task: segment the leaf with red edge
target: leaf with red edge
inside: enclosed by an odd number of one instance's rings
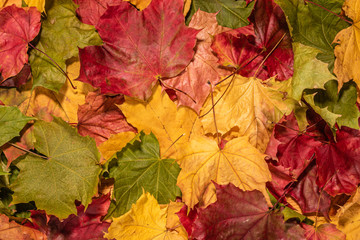
[[[182,0],[167,1],[163,0],[153,0],[149,6],[141,12],[138,11],[126,1],[116,6],[110,6],[101,17],[96,27],[100,36],[104,42],[104,46],[93,46],[80,50],[80,55],[81,67],[79,81],[87,82],[96,87],[100,87],[102,93],[120,93],[138,98],[144,100],[151,96],[151,89],[159,78],[164,79],[174,77],[183,71],[193,57],[194,52],[193,48],[196,42],[196,36],[199,31],[185,26],[182,12],[183,4]]]
[[[56,217],[52,215],[48,216],[44,211],[30,211],[32,212],[31,216],[32,222],[25,224],[36,229],[37,229],[46,234],[49,239],[65,239],[69,240],[88,239],[103,239],[104,231],[105,233],[111,224],[108,222],[102,222],[101,218],[106,215],[108,209],[110,204],[110,193],[99,198],[94,198],[84,213],[84,206],[79,203],[77,207],[77,216],[73,214],[66,219],[61,221]]]
[[[281,239],[304,239],[303,232],[299,225],[286,226],[280,212],[270,211],[262,193],[256,190],[252,191],[243,191],[231,184],[222,186],[215,184],[216,188],[217,201],[204,209],[198,209],[198,217],[195,221],[192,237],[199,240],[206,239]]]
[[[198,10],[194,15],[189,25],[189,27],[202,30],[197,35],[198,42],[196,46],[194,58],[186,68],[184,73],[174,78],[167,80],[166,84],[181,90],[191,96],[196,102],[195,104],[187,95],[180,92],[176,92],[178,103],[178,105],[182,105],[191,107],[198,113],[211,89],[209,82],[214,86],[219,80],[221,76],[226,76],[232,73],[223,67],[219,66],[217,62],[218,60],[210,48],[212,40],[212,36],[230,29],[218,25],[216,18],[217,13],[208,13]]]
[[[79,17],[79,18],[83,23],[92,25],[96,26],[100,18],[104,13],[108,7],[108,6],[112,6],[117,5],[121,3],[121,0],[100,0],[102,1],[96,0],[74,0],[75,5],[76,4],[80,6],[79,7],[76,11],[76,12]]]
[[[41,15],[34,6],[28,9],[18,8],[14,5],[0,9],[0,57],[1,61],[0,66],[0,74],[2,75],[3,81],[10,77],[17,75],[28,61],[28,57],[27,53],[28,47],[28,43],[34,39],[39,33],[41,24],[40,21]]]
[[[307,240],[344,240],[346,239],[346,235],[342,232],[336,228],[337,227],[333,224],[327,223],[321,225],[314,228],[313,226],[304,224],[302,225],[305,230],[305,236]]]
[[[122,95],[114,96],[109,96],[101,95],[97,92],[90,92],[85,99],[86,103],[84,105],[80,105],[78,109],[78,124],[77,126],[79,134],[83,136],[89,136],[93,137],[98,145],[107,140],[112,134],[116,134],[121,132],[125,132],[129,131],[136,132],[134,128],[128,124],[122,112],[115,104],[121,104],[125,101]]]
[[[319,186],[332,196],[343,193],[348,194],[352,194],[356,189],[360,181],[360,131],[346,127],[343,127],[336,131],[336,143],[334,139],[330,139],[329,143],[316,148],[316,160],[318,167],[318,177],[317,182]]]
[[[248,77],[256,76],[264,80],[274,76],[279,80],[285,80],[289,78],[293,75],[293,67],[294,55],[292,50],[291,39],[284,14],[280,7],[271,0],[257,0],[254,10],[249,19],[252,25],[225,32],[215,36],[214,42],[212,46],[213,50],[218,54],[219,59],[219,63],[227,66],[231,66],[237,69],[239,74]]]

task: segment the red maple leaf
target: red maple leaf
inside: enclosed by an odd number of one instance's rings
[[[305,230],[305,236],[307,240],[344,240],[346,239],[346,235],[342,232],[336,228],[336,225],[328,223],[326,223],[321,225],[314,228],[313,226],[305,224],[302,225]]]
[[[80,20],[84,23],[96,26],[100,18],[109,6],[112,6],[117,5],[121,3],[121,0],[100,0],[102,1],[96,0],[74,0],[74,4],[75,3],[80,6],[79,7],[76,11],[77,15],[78,15]]]
[[[46,234],[49,239],[65,239],[69,240],[88,239],[103,239],[104,232],[106,232],[110,225],[110,223],[101,221],[101,218],[107,214],[107,211],[110,205],[110,193],[99,198],[94,198],[84,213],[84,206],[79,203],[77,205],[77,216],[72,214],[65,220],[61,221],[55,216],[51,215],[49,216],[42,210],[31,211],[31,222],[26,223],[25,225],[37,229]]]
[[[356,189],[360,181],[360,131],[346,127],[336,130],[336,142],[334,138],[330,139],[328,144],[323,144],[319,147],[316,148],[316,160],[318,167],[318,177],[317,182],[319,186],[332,196],[344,193],[347,194],[352,194]]]
[[[198,217],[195,221],[191,237],[198,240],[205,239],[282,239],[304,239],[303,232],[299,225],[291,225],[286,226],[281,213],[269,210],[267,203],[262,193],[256,190],[252,191],[243,191],[236,187],[232,184],[224,185],[223,186],[215,184],[216,188],[217,201],[204,209],[198,209]]]
[[[10,77],[17,75],[23,68],[24,64],[28,62],[28,57],[27,53],[28,47],[28,43],[34,39],[39,33],[41,24],[40,21],[41,15],[34,6],[27,9],[19,8],[14,5],[0,9],[0,57],[1,61],[0,68],[0,74],[2,75],[3,81]]]
[[[104,42],[104,46],[93,46],[80,49],[80,55],[81,67],[79,81],[87,82],[96,87],[100,87],[102,93],[120,93],[145,100],[151,96],[151,89],[159,78],[163,79],[173,77],[179,74],[189,63],[193,57],[196,40],[196,36],[199,31],[185,26],[184,19],[182,12],[183,4],[182,0],[167,1],[163,0],[153,0],[149,6],[144,10],[140,12],[128,3],[124,2],[116,6],[110,6],[101,17],[96,27],[100,36]]]
[[[128,124],[123,114],[116,104],[121,104],[125,101],[122,95],[114,96],[109,96],[101,95],[97,92],[90,92],[86,97],[86,102],[84,105],[80,105],[78,109],[78,124],[77,126],[79,134],[83,136],[89,136],[93,137],[98,145],[107,140],[112,134],[116,134],[122,132],[130,131],[137,132],[134,128]]]
[[[253,12],[249,19],[252,25],[240,28],[216,35],[212,47],[214,51],[218,56],[221,64],[235,67],[240,75],[247,77],[255,76],[264,80],[274,76],[279,80],[285,80],[289,78],[293,75],[293,55],[291,39],[284,14],[280,7],[271,0],[257,0]]]

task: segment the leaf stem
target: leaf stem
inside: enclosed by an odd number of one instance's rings
[[[217,141],[219,147],[220,149],[220,144],[219,133],[216,120],[215,112],[214,103],[213,92],[211,91],[210,92],[212,104],[213,119],[216,131]],[[209,84],[211,89],[212,89],[212,86],[210,81],[208,81],[208,85]]]
[[[185,92],[181,90],[171,86],[167,84],[159,77],[158,79],[162,85],[166,86],[165,87],[181,93],[185,95],[191,99],[195,104],[197,103],[190,95]]]
[[[304,0],[304,1],[312,4],[319,7],[328,12],[338,17],[344,21],[352,25],[354,23],[346,19],[342,16],[322,6],[316,3],[309,0]]]
[[[57,64],[55,60],[54,60],[47,54],[43,51],[33,45],[29,42],[28,44],[34,49],[40,52],[49,58],[58,68],[66,77],[70,83],[73,89],[77,89],[77,87],[73,85],[72,81],[71,80],[67,74],[58,64],[58,62]]]
[[[255,79],[257,75],[259,71],[259,70],[262,66],[264,63],[273,52],[278,46],[284,38],[286,35],[286,33],[284,33],[282,37],[280,39],[276,44],[266,56],[260,64],[257,69],[254,75]]]
[[[44,159],[48,160],[48,157],[41,155],[38,154],[22,147],[13,143],[7,143],[14,147],[20,150],[36,156]]]

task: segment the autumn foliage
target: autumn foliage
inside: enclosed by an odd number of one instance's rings
[[[360,201],[360,145],[358,89],[360,82],[360,47],[359,34],[360,6],[356,0],[133,0],[126,1],[118,0],[1,0],[0,5],[0,239],[250,239],[308,239],[313,240],[360,239]]]

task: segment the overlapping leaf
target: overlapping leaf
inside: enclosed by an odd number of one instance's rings
[[[215,17],[218,14],[207,13],[200,10],[192,17],[189,27],[202,30],[197,35],[197,41],[194,58],[186,68],[184,73],[172,79],[166,80],[166,84],[181,90],[187,94],[187,95],[181,92],[175,92],[177,97],[178,105],[182,105],[192,107],[197,113],[199,111],[209,93],[212,89],[209,82],[213,85],[217,83],[220,79],[220,77],[231,74],[230,70],[225,69],[217,63],[218,60],[210,47],[214,35],[228,30],[227,28],[219,26]],[[197,103],[193,102],[194,99]]]
[[[197,30],[186,27],[184,23],[182,12],[183,0],[170,1],[158,0],[153,0],[149,6],[143,11],[139,12],[132,6],[125,2],[115,6],[110,6],[102,16],[96,27],[104,43],[101,47],[90,47],[80,50],[80,57],[82,65],[79,80],[90,83],[96,87],[100,87],[102,93],[121,93],[127,95],[136,97],[143,100],[148,99],[151,95],[151,90],[159,78],[165,79],[173,77],[179,74],[188,65],[194,54],[193,47],[195,47]]]
[[[209,206],[205,209],[199,209],[199,215],[195,222],[192,237],[200,240],[221,238],[222,239],[290,239],[304,239],[303,231],[300,227],[295,225],[285,226],[281,213],[270,211],[263,195],[258,191],[254,191],[248,192],[240,190],[231,184],[223,186],[216,184],[217,202]]]
[[[80,135],[85,136],[89,136],[93,137],[98,145],[105,141],[112,135],[121,132],[135,131],[135,129],[129,125],[126,121],[124,116],[121,111],[115,104],[121,104],[124,100],[123,96],[115,96],[113,97],[101,95],[97,92],[92,92],[87,95],[86,99],[86,103],[78,107],[78,122],[77,126]]]
[[[271,180],[270,174],[264,159],[265,155],[262,154],[248,142],[247,137],[242,137],[236,138],[226,143],[223,149],[220,149],[215,140],[202,136],[194,136],[189,143],[185,143],[180,150],[181,156],[179,159],[181,170],[178,179],[178,185],[182,191],[183,199],[187,206],[193,208],[199,201],[201,206],[209,204],[209,200],[214,193],[214,186],[212,180],[219,184],[226,184],[231,183],[244,190],[252,190],[257,189],[266,194],[265,187],[265,183]]]
[[[293,100],[286,98],[287,84],[290,82],[277,82],[270,78],[267,82],[254,78],[247,78],[236,75],[231,82],[225,82],[217,87],[214,92],[214,101],[218,102],[214,108],[216,115],[216,120],[218,131],[222,134],[228,132],[231,128],[235,127],[240,136],[249,136],[249,141],[262,152],[265,151],[273,127],[272,122],[278,122],[284,114],[290,114],[293,108]],[[216,133],[216,131],[212,114],[208,114],[200,119],[206,132]],[[212,107],[212,102],[210,96],[205,103],[201,114],[208,113]]]
[[[129,123],[140,131],[143,130],[148,134],[152,131],[158,139],[160,144],[160,152],[162,157],[176,158],[176,155],[179,150],[179,144],[187,142],[193,133],[202,133],[200,122],[196,113],[192,109],[180,106],[178,109],[175,103],[171,101],[167,94],[161,92],[161,87],[157,86],[151,98],[146,102],[141,102],[125,96],[125,102],[119,106]]]
[[[130,211],[118,218],[115,218],[110,227],[109,232],[104,235],[108,239],[131,239],[135,240],[139,239],[170,240],[174,239],[181,240],[185,240],[186,236],[181,235],[176,229],[167,229],[167,217],[169,217],[168,212],[169,206],[161,207],[152,195],[144,192],[132,207]]]
[[[45,155],[48,159],[45,159],[29,154],[17,165],[20,169],[20,173],[16,181],[11,187],[14,192],[14,203],[25,203],[31,201],[35,201],[37,208],[45,210],[49,214],[55,215],[61,218],[65,218],[71,214],[76,214],[75,200],[81,201],[84,206],[87,206],[96,191],[100,169],[97,165],[99,162],[99,154],[94,141],[87,137],[79,136],[74,129],[62,120],[54,117],[54,121],[50,123],[39,121],[34,125],[34,133],[36,140],[35,147],[37,151]]]
[[[29,121],[33,120],[35,118],[28,117],[23,115],[18,108],[14,107],[10,107],[2,106],[0,104],[0,146],[4,145],[5,143],[9,141],[13,138],[20,135],[19,134],[19,133]]]
[[[251,12],[254,6],[254,2],[249,4],[244,0],[237,1],[235,0],[192,0],[189,16],[187,18],[189,23],[194,14],[200,9],[209,13],[214,13],[218,12],[217,19],[220,25],[231,28],[235,29],[240,27],[247,26],[249,23],[248,19],[247,19]]]
[[[42,24],[42,28],[40,40],[36,46],[40,50],[46,53],[48,56],[37,50],[30,51],[30,60],[33,78],[33,87],[40,86],[58,92],[66,81],[66,77],[59,67],[64,71],[66,68],[66,61],[74,57],[78,57],[78,48],[83,48],[90,45],[100,45],[102,42],[95,30],[93,26],[87,25],[80,22],[75,13],[76,5],[70,0],[55,0],[51,6],[51,8],[47,10],[47,18]]]
[[[34,8],[30,8],[27,10],[12,5],[1,9],[0,12],[0,57],[1,61],[0,68],[0,74],[4,80],[10,77],[17,75],[28,61],[28,57],[27,53],[28,47],[28,43],[32,41],[38,34],[41,26],[40,19],[40,13]]]
[[[180,169],[174,159],[161,159],[159,144],[154,134],[146,135],[141,131],[139,140],[127,145],[122,151],[116,154],[116,159],[111,160],[109,169],[110,175],[115,180],[114,191],[115,200],[111,204],[107,217],[118,217],[130,210],[131,206],[141,196],[143,189],[153,195],[160,204],[168,204],[170,200],[174,201],[176,197],[181,195],[180,189],[176,186],[176,182]]]

